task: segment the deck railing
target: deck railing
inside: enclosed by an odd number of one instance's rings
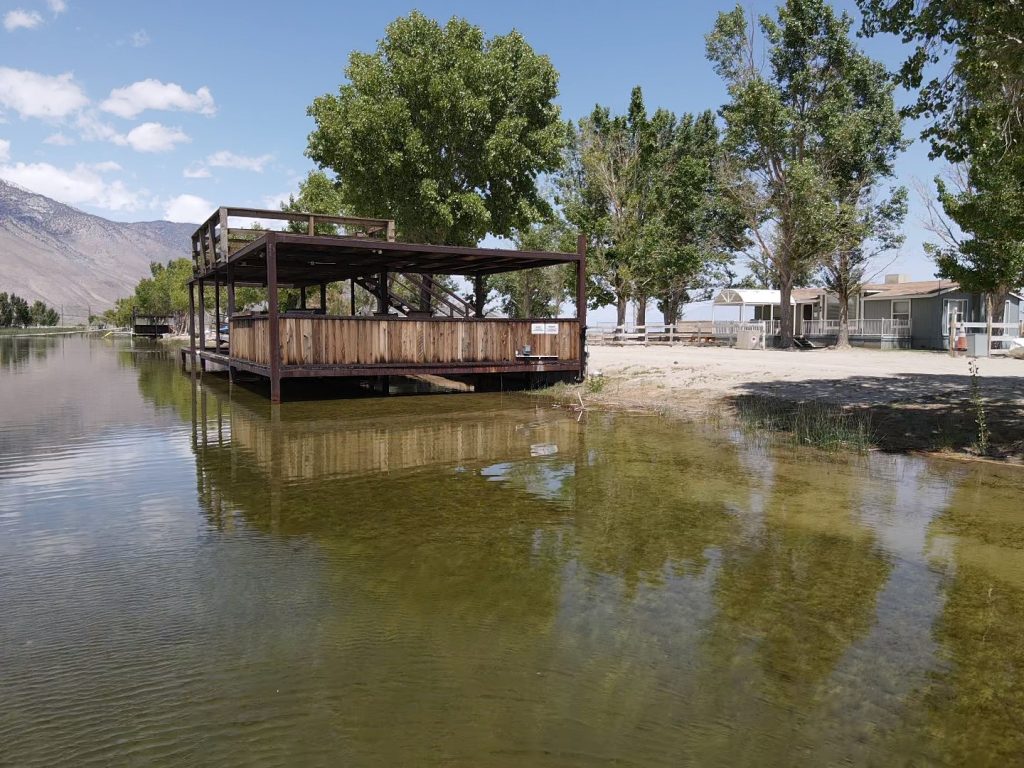
[[[229,256],[265,234],[265,230],[231,226],[231,219],[268,220],[288,222],[292,229],[300,234],[324,236],[374,237],[391,241],[395,240],[395,221],[384,219],[316,214],[311,213],[242,208],[220,207],[192,234],[192,255],[195,274],[204,273],[218,264],[226,262]]]
[[[432,365],[437,366],[482,363],[509,364],[532,362],[566,363],[581,360],[579,325],[576,319],[522,320],[475,318],[341,317],[318,315],[284,315],[279,318],[280,358],[282,366]],[[270,364],[269,318],[265,315],[236,315],[230,320],[230,358],[262,365]]]

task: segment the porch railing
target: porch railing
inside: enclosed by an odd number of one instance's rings
[[[911,337],[910,321],[885,318],[877,319],[857,319],[848,321],[848,333],[852,336],[890,337],[903,338]],[[799,322],[799,332],[806,336],[838,336],[840,327],[840,320],[804,320]],[[778,321],[775,321],[773,335],[778,333]]]

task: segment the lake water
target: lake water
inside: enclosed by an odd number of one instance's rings
[[[1004,765],[1024,763],[1024,472],[877,454],[846,459],[761,445],[734,434],[638,414],[568,413],[536,397],[463,394],[268,403],[262,395],[209,375],[195,388],[165,348],[113,339],[0,339],[0,766],[275,766],[280,765],[639,766]]]

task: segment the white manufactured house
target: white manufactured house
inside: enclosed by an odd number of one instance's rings
[[[911,281],[902,275],[887,275],[884,283],[866,284],[849,305],[849,332],[851,344],[884,348],[946,349],[949,345],[949,331],[953,317],[959,323],[979,323],[985,321],[985,295],[962,291],[956,282],[945,280]],[[761,321],[765,323],[768,339],[779,335],[782,310],[780,292],[776,290],[727,288],[719,292],[714,299],[717,320]],[[798,288],[793,290],[790,305],[787,309],[794,317],[794,335],[825,341],[836,339],[839,328],[839,301],[824,288]],[[1022,319],[1021,294],[1011,293],[1005,305],[1002,322],[1019,325]]]

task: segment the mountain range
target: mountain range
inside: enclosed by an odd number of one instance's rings
[[[198,225],[160,221],[122,223],[92,215],[0,179],[0,292],[16,293],[31,301],[39,298],[52,306],[88,307],[92,312],[109,308],[117,298],[130,295],[139,279],[148,275],[150,263],[190,257],[190,235]]]

